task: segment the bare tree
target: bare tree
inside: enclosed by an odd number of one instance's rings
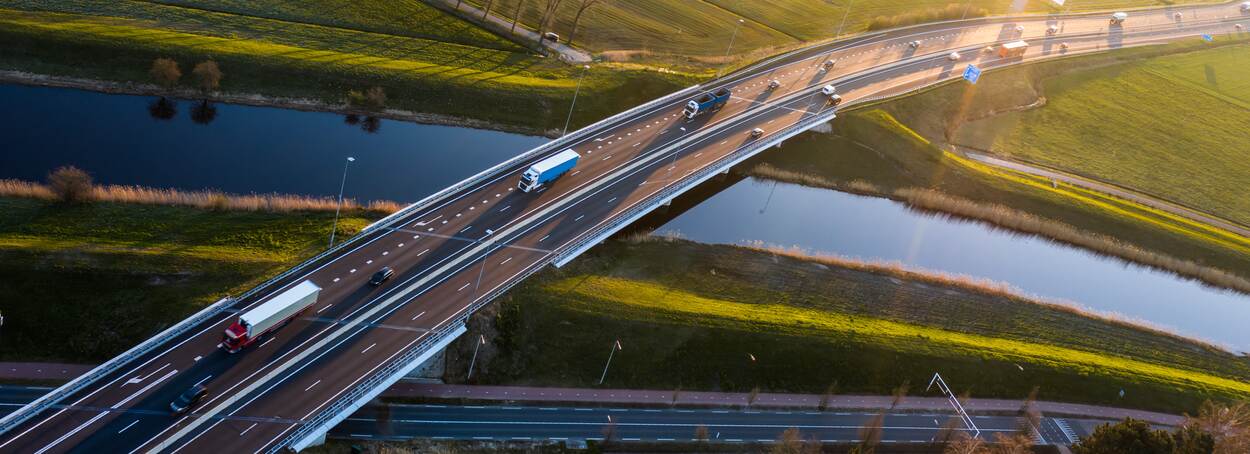
[[[489,14],[495,0],[488,0],[484,6],[483,11],[482,20],[485,21],[489,15]]]
[[[544,35],[552,25],[555,19],[556,13],[563,0],[546,0],[543,14],[542,14],[538,29],[539,41],[541,45]]]
[[[193,69],[193,73],[198,79],[201,90],[207,93],[218,89],[220,82],[224,75],[216,62],[210,59],[197,64]]]
[[[602,2],[604,0],[578,0],[577,10],[573,21],[572,26],[567,42],[568,44],[572,44],[577,31],[580,19],[585,11],[591,7]]]
[[[366,105],[374,109],[381,109],[386,106],[387,98],[384,88],[375,86],[368,89],[364,94]]]
[[[59,200],[69,203],[85,202],[91,200],[94,188],[92,177],[86,172],[73,166],[63,166],[52,171],[48,176],[49,187]]]
[[[966,438],[966,434],[963,434],[959,429],[963,424],[962,419],[953,415],[945,421],[933,438],[935,443],[944,444],[948,445],[961,439]]]
[[[1219,454],[1228,453],[1243,453],[1250,452],[1250,405],[1245,402],[1237,402],[1227,406],[1216,404],[1207,400],[1200,408],[1197,416],[1187,416],[1186,424],[1192,424],[1211,435],[1215,442],[1215,453]]]
[[[868,419],[860,429],[859,437],[861,441],[861,452],[873,452],[882,439],[884,428],[885,413],[883,411]]]
[[[770,451],[773,454],[801,454],[804,443],[797,428],[789,428],[784,431]]]
[[[818,406],[819,411],[823,411],[827,409],[832,398],[837,389],[838,380],[835,380],[829,384],[824,392],[821,397]]]
[[[1041,414],[1035,404],[1039,390],[1039,386],[1034,386],[1018,411],[1018,415],[1026,421],[1027,427],[1020,428],[1026,433],[1031,433],[1032,429],[1040,427],[1041,421]]]
[[[823,451],[823,445],[820,439],[815,435],[810,435],[808,439],[804,444],[801,453],[804,454],[821,454]]]
[[[516,8],[513,17],[511,29],[511,33],[515,35],[515,31],[523,5],[525,4],[525,0],[518,0]]]
[[[910,385],[910,381],[905,381],[899,386],[893,389],[893,398],[891,406],[891,409],[895,408],[902,402],[903,398],[907,395]]]
[[[708,428],[704,425],[698,425],[695,429],[693,437],[695,441],[704,442],[709,440],[709,432]]]
[[[1019,434],[1008,435],[1001,433],[996,433],[994,443],[990,451],[994,454],[1028,454],[1032,452],[1033,441],[1030,436]]]
[[[172,88],[182,76],[181,70],[179,68],[177,62],[172,59],[166,58],[158,58],[153,61],[152,66],[149,71],[150,77],[158,84],[167,89]]]
[[[947,444],[944,450],[944,454],[982,454],[984,451],[984,443],[982,439],[968,436],[964,433],[959,439]]]
[[[601,432],[603,436],[603,443],[607,444],[611,443],[614,439],[616,435],[616,426],[615,422],[610,422],[604,426]]]

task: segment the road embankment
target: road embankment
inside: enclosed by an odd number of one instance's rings
[[[621,345],[608,369],[605,386],[645,389],[795,392],[826,392],[888,394],[907,383],[924,383],[937,370],[957,387],[979,397],[1022,398],[1038,385],[1042,398],[1172,412],[1191,411],[1205,399],[1239,399],[1249,395],[1250,361],[1218,347],[1063,305],[1027,299],[999,284],[835,257],[811,257],[784,250],[701,244],[682,240],[645,237],[641,240],[608,242],[564,269],[547,271],[526,282],[470,323],[471,330],[486,335],[488,345],[479,354],[473,382],[483,384],[581,387],[597,385],[609,350],[619,338]],[[449,350],[448,380],[462,382],[474,345],[468,341]]]

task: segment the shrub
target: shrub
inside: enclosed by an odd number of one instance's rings
[[[168,89],[175,85],[182,75],[180,70],[176,61],[168,58],[158,58],[154,60],[149,72],[150,77],[158,84]]]
[[[73,166],[63,166],[50,173],[48,177],[49,187],[58,199],[64,202],[71,203],[85,202],[91,200],[94,189],[92,177],[86,172]]]

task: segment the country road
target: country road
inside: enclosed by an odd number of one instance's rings
[[[1071,184],[1100,192],[1161,210],[1199,222],[1210,225],[1250,238],[1250,227],[1248,227],[1189,208],[1182,205],[1124,188],[1116,185],[1031,164],[984,153],[964,147],[956,146],[956,150],[965,156],[982,163]]]
[[[405,440],[423,438],[438,440],[487,440],[579,443],[591,440],[601,440],[609,433],[615,440],[646,442],[695,442],[696,430],[701,426],[707,429],[709,441],[724,443],[772,443],[785,429],[796,428],[806,437],[815,437],[828,443],[848,443],[858,441],[863,424],[882,411],[824,411],[775,409],[657,408],[538,405],[481,405],[391,404],[385,410],[377,406],[364,407],[331,430],[331,438],[358,440]],[[1012,433],[1023,430],[1034,438],[1034,443],[1067,445],[1090,433],[1094,427],[1107,421],[1097,419],[1044,417],[1037,429],[1030,429],[1027,422],[1014,416],[982,415],[972,417],[981,434],[989,439],[994,433]],[[886,412],[881,439],[887,443],[925,443],[942,436],[953,415],[949,413],[908,411],[900,409]],[[46,392],[48,388],[0,385],[0,416]]]

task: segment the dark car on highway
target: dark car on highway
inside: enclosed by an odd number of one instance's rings
[[[377,286],[390,279],[394,274],[394,270],[388,267],[384,267],[377,272],[370,278],[369,283],[370,285]]]
[[[185,413],[202,399],[206,394],[207,388],[201,385],[195,385],[185,391],[174,400],[170,405],[171,410],[177,415]]]

